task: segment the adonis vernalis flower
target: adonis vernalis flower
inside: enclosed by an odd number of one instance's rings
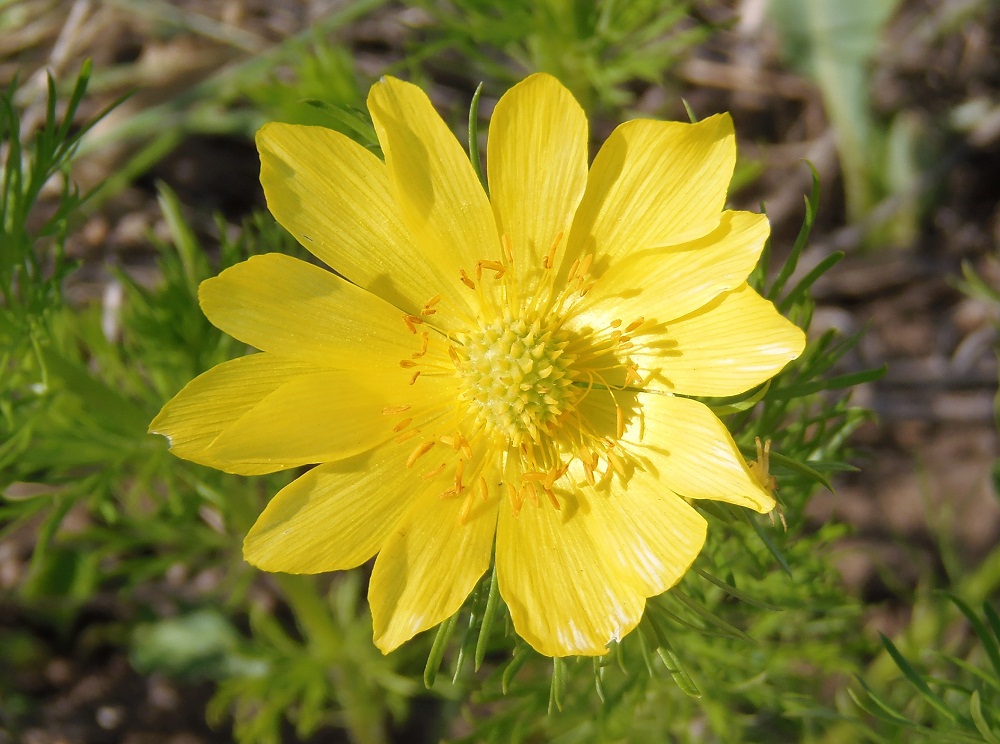
[[[736,155],[731,118],[720,114],[695,124],[638,120],[617,127],[588,168],[588,128],[581,106],[554,78],[539,73],[506,92],[491,115],[487,155],[488,197],[458,141],[418,87],[389,77],[374,85],[367,100],[385,161],[336,131],[273,123],[258,132],[262,182],[270,211],[310,252],[342,275],[277,253],[254,257],[201,284],[200,305],[215,326],[261,351],[212,368],[185,387],[151,423],[181,457],[235,473],[254,474],[316,464],[275,496],[244,540],[245,558],[265,570],[308,574],[354,567],[376,556],[369,589],[376,644],[386,652],[456,612],[495,557],[499,586],[518,634],[546,655],[600,654],[638,624],[647,598],[668,590],[688,569],[706,539],[706,522],[688,501],[713,498],[768,513],[775,503],[765,483],[750,470],[722,422],[694,396],[731,396],[766,381],[803,350],[804,334],[746,284],[770,230],[764,215],[723,209]]]

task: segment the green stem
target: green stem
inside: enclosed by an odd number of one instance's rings
[[[342,630],[334,618],[328,602],[317,590],[316,583],[311,577],[287,574],[274,574],[275,579],[294,614],[307,643],[314,651],[314,657],[318,663],[326,665],[343,715],[343,724],[351,741],[357,744],[387,744],[388,740],[385,727],[385,714],[379,701],[380,697],[370,686],[358,660],[354,658],[345,644]]]

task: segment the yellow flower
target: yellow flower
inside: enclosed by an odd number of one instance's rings
[[[775,504],[711,409],[687,396],[730,396],[761,384],[803,351],[804,335],[745,283],[770,230],[764,215],[723,210],[736,155],[731,118],[719,114],[696,124],[635,120],[614,130],[588,170],[588,128],[582,108],[554,78],[539,73],[514,86],[496,105],[488,133],[488,197],[456,138],[416,86],[388,77],[371,88],[368,103],[385,161],[339,133],[316,127],[270,124],[258,132],[262,180],[270,211],[308,250],[343,276],[281,254],[256,256],[201,284],[200,305],[215,326],[262,351],[218,366],[189,383],[160,413],[150,428],[169,437],[176,455],[234,473],[257,474],[317,463],[274,497],[244,540],[245,558],[263,570],[306,573],[348,569],[376,556],[369,592],[376,643],[385,653],[456,612],[495,556],[500,590],[518,633],[543,655],[600,654],[639,623],[646,599],[679,581],[703,546],[707,524],[687,500],[718,499],[768,513]]]

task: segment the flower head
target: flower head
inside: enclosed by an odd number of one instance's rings
[[[309,573],[351,568],[377,555],[369,590],[376,642],[385,652],[455,613],[489,566],[494,549],[500,589],[519,634],[544,655],[599,654],[639,623],[646,600],[679,581],[703,546],[707,523],[688,501],[714,498],[768,513],[775,503],[710,408],[690,397],[740,394],[770,378],[803,350],[804,335],[745,283],[770,232],[765,216],[723,209],[736,155],[732,123],[724,114],[693,124],[638,120],[617,127],[588,168],[588,126],[580,106],[554,78],[539,73],[503,95],[492,114],[487,153],[488,197],[457,140],[418,87],[389,77],[374,85],[367,100],[385,161],[339,133],[316,127],[269,124],[258,133],[262,182],[271,212],[311,253],[346,277],[286,256],[267,253],[231,268],[200,286],[201,306],[214,325],[261,351],[216,367],[195,379],[166,406],[150,427],[169,436],[176,455],[232,472],[253,474],[317,464],[277,494],[245,538],[245,558],[264,570]]]

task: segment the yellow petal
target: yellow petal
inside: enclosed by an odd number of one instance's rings
[[[587,296],[587,304],[581,307],[581,313],[603,318],[620,318],[626,323],[640,316],[650,323],[667,322],[696,311],[724,292],[741,286],[756,264],[769,234],[769,225],[765,215],[746,212],[726,211],[718,228],[702,238],[670,248],[649,250],[627,256],[612,265]]]
[[[181,458],[229,472],[245,475],[262,474],[292,467],[292,463],[273,462],[257,464],[239,463],[223,460],[208,454],[207,448],[219,434],[269,394],[299,375],[316,371],[315,367],[302,362],[265,354],[254,354],[218,365],[192,380],[171,400],[167,403],[151,423],[149,429],[151,433],[166,435],[169,441],[172,453]]]
[[[571,655],[600,655],[605,653],[609,642],[620,639],[634,628],[641,618],[645,599],[614,567],[603,537],[593,533],[602,526],[596,523],[592,504],[579,492],[559,491],[556,495],[562,505],[559,512],[546,502],[536,506],[526,503],[515,518],[508,500],[502,500],[497,535],[496,559],[500,592],[509,607],[515,631],[541,654],[556,657]]]
[[[490,204],[465,152],[454,135],[434,109],[426,94],[415,85],[390,77],[384,77],[370,89],[368,106],[384,154],[393,195],[403,220],[423,256],[441,275],[452,278],[453,286],[459,287],[459,270],[474,271],[476,260],[487,259],[495,260],[499,255],[499,242]]]
[[[592,499],[593,511],[591,517],[595,522],[595,532],[605,540],[605,558],[623,579],[636,587],[642,596],[649,597],[661,594],[680,580],[698,555],[705,541],[707,525],[703,517],[692,507],[665,487],[670,485],[653,473],[636,470],[622,488],[613,487],[609,495],[598,493]]]
[[[648,483],[648,478],[658,479],[663,486],[686,498],[724,501],[767,513],[776,504],[771,494],[763,489],[753,476],[724,424],[703,404],[697,401],[665,394],[638,393],[641,417],[626,433],[624,441],[631,443],[648,473],[639,483]]]
[[[314,468],[281,490],[269,503],[245,538],[243,549],[245,560],[263,570],[296,573],[315,573],[352,568],[374,556],[410,503],[414,473],[405,467],[406,458],[413,446],[412,442],[387,444],[360,455]]]
[[[427,409],[446,401],[442,385],[431,379],[418,388],[408,386],[406,372],[393,370],[389,372],[369,371],[362,375],[355,371],[321,371],[297,376],[270,394],[220,434],[208,449],[207,455],[231,462],[263,465],[273,461],[302,465],[334,461],[365,451],[396,436],[393,427],[395,421],[382,413],[383,409],[404,404],[415,405],[409,415],[427,416]]]
[[[515,270],[522,287],[530,287],[536,282],[544,258],[558,237],[564,248],[573,215],[586,187],[588,152],[588,128],[585,114],[570,92],[549,74],[535,74],[513,87],[498,100],[490,121],[487,160],[490,195],[499,232],[509,238],[515,261]]]
[[[367,369],[374,365],[395,365],[419,346],[404,324],[402,312],[383,300],[324,269],[281,254],[263,254],[238,264],[203,282],[198,290],[202,309],[213,324],[230,335],[256,348],[330,368],[349,369]]]
[[[422,492],[414,490],[414,499],[408,512],[397,523],[380,551],[373,570],[369,590],[369,602],[372,610],[375,644],[386,654],[418,633],[440,623],[456,612],[489,566],[496,525],[496,498],[484,502],[476,498],[464,524],[459,521],[465,501],[463,497],[439,495],[453,484],[445,480],[432,481],[427,485],[417,480],[424,487]]]
[[[736,148],[732,122],[727,113],[710,117],[696,124],[639,120],[624,123],[614,130],[600,150],[591,168],[586,192],[580,205],[570,235],[568,261],[593,251],[599,267],[602,254],[612,258],[634,251],[683,243],[706,235],[719,225],[728,187],[735,165]]]
[[[694,313],[669,323],[661,333],[638,334],[635,338],[637,348],[632,356],[643,370],[658,370],[648,385],[686,395],[703,396],[727,396],[739,394],[771,378],[790,361],[798,357],[804,348],[805,338],[803,331],[780,315],[770,301],[764,299],[746,284],[734,291],[726,293]]]
[[[438,292],[464,303],[452,275],[444,276],[417,251],[393,199],[386,167],[375,155],[342,134],[324,128],[273,123],[265,125],[257,134],[256,141],[261,160],[261,181],[269,209],[280,224],[317,257],[355,283],[411,314],[419,313],[420,306]]]

